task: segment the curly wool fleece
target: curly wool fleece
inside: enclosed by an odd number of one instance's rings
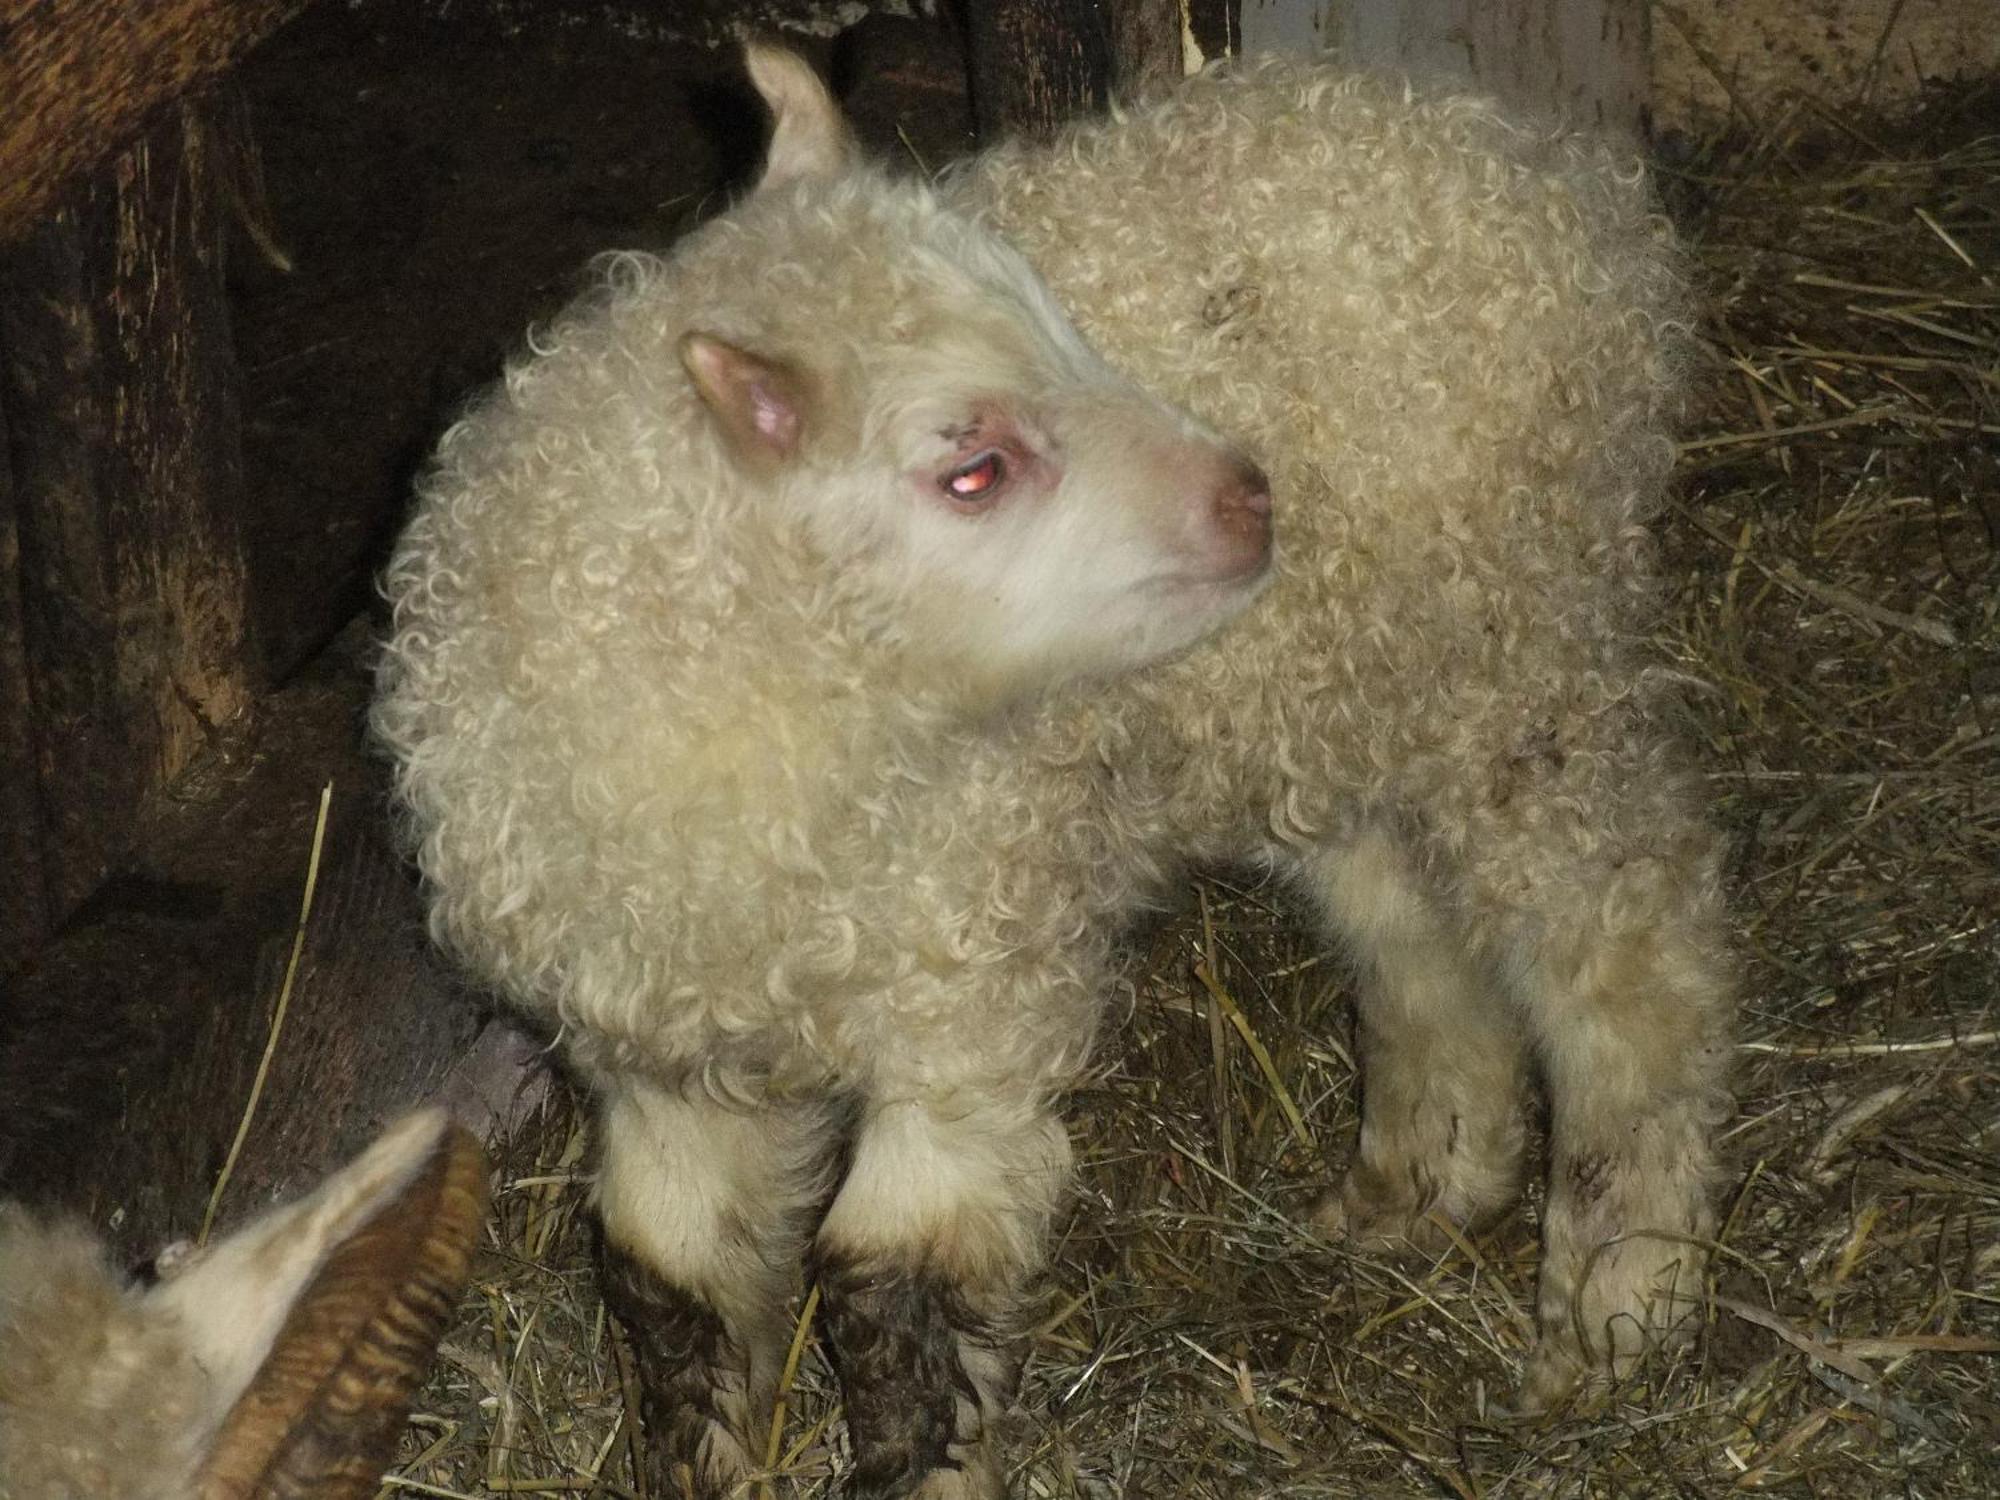
[[[1631,153],[1458,100],[1290,61],[1211,70],[1150,106],[981,156],[931,191],[844,162],[766,187],[664,259],[615,257],[600,292],[563,319],[447,439],[387,577],[396,619],[375,723],[396,757],[440,936],[516,1004],[550,1024],[606,1100],[602,1207],[612,1239],[743,1328],[799,1250],[793,1217],[819,1193],[839,1130],[856,1136],[818,1243],[822,1262],[933,1267],[990,1330],[1035,1264],[1069,1159],[1052,1101],[1085,1062],[1121,923],[1166,895],[1190,862],[1246,862],[1288,883],[1357,961],[1367,1085],[1361,1148],[1324,1221],[1348,1232],[1421,1235],[1432,1212],[1469,1223],[1508,1201],[1518,1182],[1519,1097],[1532,1056],[1554,1097],[1555,1153],[1533,1400],[1557,1395],[1591,1364],[1621,1363],[1684,1311],[1689,1238],[1707,1232],[1708,1131],[1721,1109],[1732,978],[1719,912],[1716,842],[1662,729],[1663,681],[1642,644],[1655,594],[1644,527],[1667,475],[1684,305],[1674,252]],[[1110,364],[1243,444],[1271,476],[1280,544],[1273,583],[1239,619],[1166,660],[993,672],[972,598],[902,543],[907,404],[932,383],[1044,413],[1063,404],[978,343],[1000,309],[1082,364],[1015,268],[966,218],[1016,245]],[[770,473],[734,455],[672,351],[689,333],[714,333],[860,392],[826,443]],[[966,1334],[953,1471],[988,1476],[979,1421],[1007,1383]],[[750,1223],[756,1266],[711,1242]],[[746,1332],[753,1393],[767,1334]]]

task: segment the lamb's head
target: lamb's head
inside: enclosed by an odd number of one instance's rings
[[[0,1495],[45,1500],[345,1500],[374,1493],[470,1258],[483,1212],[486,1168],[478,1145],[437,1110],[410,1117],[304,1199],[271,1211],[218,1243],[163,1260],[160,1280],[148,1289],[126,1283],[94,1237],[74,1221],[46,1221],[0,1203]]]
[[[847,585],[872,603],[899,650],[932,676],[1013,691],[1141,666],[1191,643],[1242,610],[1263,584],[1271,561],[1270,495],[1263,475],[1242,453],[1113,372],[1085,343],[1024,259],[980,226],[944,208],[924,185],[892,182],[859,162],[839,113],[812,71],[788,52],[752,47],[749,68],[776,121],[764,178],[735,216],[756,227],[747,244],[779,247],[774,265],[742,267],[763,290],[754,329],[697,326],[681,339],[681,358],[717,435],[741,472],[799,517]]]

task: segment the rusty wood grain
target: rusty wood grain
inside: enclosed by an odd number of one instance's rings
[[[307,4],[303,0],[0,0],[0,244],[26,231],[47,212],[66,183],[95,168],[134,139],[157,111],[221,75],[248,50]]]
[[[9,422],[7,453],[18,552],[19,630],[42,821],[42,884],[48,922],[59,923],[116,862],[147,799],[178,776],[247,704],[254,688],[242,527],[241,423],[222,267],[223,224],[214,135],[197,111],[180,110],[98,172],[27,236],[0,253],[0,401]]]

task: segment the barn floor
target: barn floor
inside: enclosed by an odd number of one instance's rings
[[[1348,1013],[1337,974],[1260,894],[1211,882],[1135,953],[1133,1015],[1072,1107],[1083,1173],[1036,1338],[1018,1425],[1018,1494],[1057,1497],[1700,1496],[1748,1489],[1827,1497],[2000,1493],[2000,541],[2000,112],[1990,97],[1956,100],[1894,135],[1805,146],[1793,124],[1683,163],[1669,186],[1706,278],[1706,356],[1677,505],[1661,524],[1678,597],[1663,647],[1689,675],[1691,721],[1739,855],[1734,872],[1750,985],[1708,1337],[1591,1411],[1524,1428],[1503,1414],[1534,1306],[1535,1204],[1436,1263],[1352,1255],[1300,1227],[1356,1130]],[[527,321],[560,303],[588,251],[665,239],[740,165],[709,131],[711,54],[686,44],[638,38],[613,51],[561,27],[489,37],[385,30],[376,9],[322,6],[260,59],[248,80],[278,237],[301,268],[244,275],[237,333],[252,386],[251,463],[275,498],[258,544],[273,661],[297,660],[359,603],[408,473],[457,395],[489,375]],[[383,1495],[633,1494],[621,1364],[594,1287],[580,1126],[560,1097],[502,1166],[491,1240]],[[835,1386],[809,1328],[784,1425],[772,1444],[773,1494],[833,1494],[843,1463]],[[902,97],[913,150],[944,153],[961,132],[921,67]],[[343,580],[307,626],[278,606]],[[897,143],[896,108],[876,92],[876,140]],[[359,486],[382,499],[371,516],[327,501]]]

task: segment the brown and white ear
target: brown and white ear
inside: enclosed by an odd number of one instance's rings
[[[804,438],[811,422],[814,392],[805,372],[782,360],[755,354],[720,338],[697,331],[685,335],[680,344],[681,361],[728,445],[738,459],[758,468],[769,468],[792,458]]]
[[[373,1495],[468,1271],[484,1212],[487,1173],[479,1144],[438,1109],[406,1118],[308,1197],[269,1213],[208,1250],[148,1295],[148,1302],[175,1312],[214,1389],[213,1433],[194,1493],[217,1500],[304,1495],[326,1500]]]
[[[774,124],[764,168],[757,185],[760,190],[807,178],[837,176],[851,165],[859,150],[846,121],[825,85],[806,61],[788,49],[754,41],[746,44],[745,61],[751,80],[773,115]]]

